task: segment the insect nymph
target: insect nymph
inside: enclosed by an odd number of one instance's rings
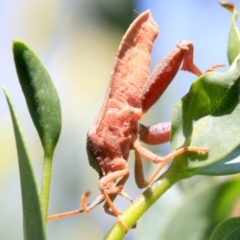
[[[154,41],[158,34],[158,27],[151,15],[150,11],[146,11],[137,17],[137,18],[131,25],[122,40],[117,53],[109,86],[104,103],[97,119],[87,134],[87,151],[90,165],[98,172],[100,178],[98,184],[101,194],[91,204],[87,205],[86,202],[89,192],[83,195],[82,200],[82,208],[72,212],[54,215],[48,218],[51,219],[62,217],[89,211],[101,202],[105,201],[104,208],[107,213],[118,217],[120,213],[113,203],[116,196],[120,194],[130,200],[131,199],[124,190],[124,185],[127,180],[129,175],[128,164],[127,162],[130,150],[135,150],[135,177],[138,188],[143,188],[149,185],[164,166],[168,162],[174,157],[187,151],[198,152],[208,152],[207,148],[189,147],[181,148],[170,154],[164,157],[160,157],[140,145],[140,140],[150,144],[159,144],[163,142],[169,141],[170,131],[170,123],[165,123],[147,127],[139,123],[140,119],[159,98],[173,79],[182,64],[182,70],[186,70],[199,76],[203,73],[193,64],[193,44],[189,41],[180,41],[176,46],[157,66],[150,75],[150,55]],[[142,165],[142,157],[154,163],[158,164],[157,168],[147,180],[144,180]],[[121,225],[128,231],[128,227],[119,219]]]

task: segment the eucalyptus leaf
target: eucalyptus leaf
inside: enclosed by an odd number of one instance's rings
[[[17,117],[10,98],[6,90],[3,89],[7,100],[11,115],[12,119],[16,143],[18,157],[20,177],[22,198],[23,217],[24,237],[25,240],[45,240],[44,225],[42,218],[40,203],[39,199],[33,171],[32,170],[31,164],[25,144],[18,121]]]
[[[182,166],[189,171],[196,174],[204,174],[205,171],[201,172],[201,168],[209,166],[228,156],[236,157],[236,155],[231,155],[229,154],[239,147],[240,143],[240,115],[239,92],[240,68],[240,62],[238,61],[236,65],[228,71],[224,73],[214,72],[204,74],[193,83],[188,94],[186,95],[178,102],[173,111],[171,137],[171,144],[173,149],[190,145],[196,147],[207,147],[211,150],[208,156],[203,156],[192,153],[186,154],[177,158],[181,158]],[[223,167],[212,173],[215,175],[220,175],[225,173],[224,164]],[[228,157],[228,161],[233,160]]]
[[[48,73],[38,58],[30,48],[24,43],[16,39],[13,43],[13,50],[15,63],[19,79],[27,104],[29,111],[42,143],[46,156],[51,157],[58,140],[60,134],[61,128],[61,115],[60,102],[55,88]]]

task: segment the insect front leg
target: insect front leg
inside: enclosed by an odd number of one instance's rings
[[[124,224],[124,223],[121,219],[120,215],[121,213],[115,206],[113,202],[117,195],[117,194],[121,194],[122,195],[131,201],[132,201],[128,195],[124,192],[122,191],[123,187],[129,176],[129,172],[127,167],[124,169],[109,173],[100,179],[98,183],[100,191],[101,191],[106,201],[104,205],[104,208],[105,212],[116,217],[117,217],[119,222],[126,232],[130,229]],[[116,186],[115,186],[114,182],[119,178],[121,178],[121,179]]]
[[[160,157],[156,155],[147,149],[141,146],[140,142],[139,141],[135,141],[134,145],[135,151],[135,179],[136,183],[139,188],[144,188],[148,186],[154,179],[166,164],[171,160],[177,156],[186,152],[203,152],[208,153],[209,149],[207,148],[191,147],[184,147],[177,150],[163,157]],[[147,180],[145,180],[143,170],[142,161],[142,157],[143,157],[152,162],[158,164],[158,166],[155,170],[150,176]]]
[[[129,176],[129,173],[128,173],[121,178],[123,179],[120,179],[116,186],[115,190],[113,191],[111,191],[111,195],[109,195],[109,199],[110,198],[112,202],[114,201],[118,194],[121,195],[127,199],[131,202],[133,201],[128,195],[128,194],[124,192],[124,188],[123,187],[125,184]],[[106,201],[103,207],[104,207],[105,212],[111,215],[115,216],[117,216],[113,213],[114,212],[109,209],[110,207],[107,201]],[[115,192],[115,194],[112,193]]]

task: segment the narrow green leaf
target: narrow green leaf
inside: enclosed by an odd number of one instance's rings
[[[174,109],[172,119],[171,143],[173,149],[188,145],[199,147],[206,147],[210,148],[210,152],[208,156],[204,155],[201,159],[197,154],[185,154],[180,157],[184,168],[193,173],[204,174],[204,172],[201,172],[201,168],[211,165],[230,155],[230,153],[240,145],[240,115],[239,92],[240,62],[238,61],[235,67],[224,73],[215,72],[204,74],[193,83],[188,94],[179,101]],[[219,175],[224,174],[225,169],[222,168],[212,174]]]
[[[240,217],[234,217],[226,220],[225,220],[217,226],[212,235],[210,240],[220,240],[218,239],[225,240],[236,240],[240,238]]]
[[[16,142],[17,150],[19,165],[20,176],[22,197],[23,217],[24,237],[25,240],[44,240],[45,238],[44,230],[39,199],[36,185],[33,171],[32,170],[31,164],[25,144],[20,128],[14,109],[7,91],[3,89],[6,97],[11,114],[15,136]]]
[[[59,99],[55,88],[52,82],[48,73],[40,61],[31,49],[24,43],[20,41],[16,40],[13,43],[13,50],[15,63],[19,79],[27,104],[29,111],[42,143],[46,156],[51,157],[58,140],[60,134],[61,128],[61,112]]]
[[[216,183],[209,185],[209,181],[206,181],[206,183],[202,183],[194,187],[194,189],[190,189],[186,197],[178,207],[171,212],[169,212],[169,217],[163,225],[163,231],[160,232],[158,239],[167,239],[202,240],[209,239],[213,231],[219,223],[228,217],[232,210],[236,201],[239,196],[239,189],[240,179],[235,179],[233,180],[228,180],[224,182]],[[225,238],[219,237],[214,239],[219,240]]]
[[[61,112],[59,99],[55,88],[48,73],[40,61],[31,49],[22,42],[17,40],[15,40],[13,44],[13,50],[15,63],[19,79],[27,104],[29,111],[42,143],[44,151],[44,164],[42,186],[41,202],[44,220],[46,218],[48,209],[50,186],[52,161],[53,153],[59,137],[61,129]]]

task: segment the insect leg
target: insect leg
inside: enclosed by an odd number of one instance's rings
[[[134,145],[135,149],[135,177],[136,183],[139,188],[144,188],[148,186],[167,163],[175,157],[186,152],[204,152],[208,153],[209,149],[208,148],[190,147],[185,147],[178,149],[175,151],[163,157],[160,157],[156,155],[147,149],[141,146],[139,142],[137,140]],[[150,161],[154,163],[158,163],[159,164],[157,168],[155,170],[146,181],[144,178],[142,163],[142,158],[140,157],[143,157]]]

